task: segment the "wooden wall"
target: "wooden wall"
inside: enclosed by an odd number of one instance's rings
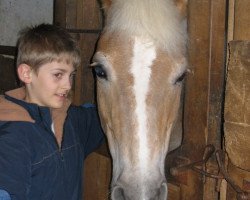
[[[250,4],[249,0],[229,0],[228,3],[228,42],[232,41],[233,40],[250,40],[250,19],[249,15],[250,11]]]
[[[170,167],[176,164],[190,163],[202,159],[204,147],[208,144],[213,144],[216,150],[227,150],[224,145],[224,134],[223,130],[224,124],[224,98],[226,79],[227,63],[230,59],[229,48],[228,44],[232,41],[241,40],[250,40],[250,1],[246,0],[234,0],[202,1],[189,0],[188,11],[188,29],[190,41],[189,46],[189,64],[192,72],[187,79],[185,91],[184,122],[184,140],[181,148],[168,157],[176,157],[168,163]],[[220,181],[215,179],[206,177],[188,169],[186,172],[178,174],[172,179],[180,188],[181,199],[207,199],[236,200],[237,194],[231,185],[224,180]],[[225,153],[226,159],[224,164],[230,178],[242,190],[250,192],[249,168],[249,164],[245,163],[244,168],[240,167],[238,162],[235,166]],[[250,154],[249,149],[247,144],[250,144],[248,133],[244,132],[244,142],[240,145],[244,145],[238,153],[233,150],[234,154],[238,154],[237,160],[242,159],[246,161],[249,160],[243,157]],[[218,164],[213,155],[206,165],[206,171],[218,175]],[[235,132],[233,132],[235,141],[240,141]],[[246,41],[245,48],[245,52],[249,52],[246,47],[248,43]],[[234,53],[238,55],[244,54],[243,49],[242,52]],[[234,72],[235,76],[240,76],[240,73]],[[231,55],[231,59],[240,59]],[[233,42],[231,51],[236,45]],[[249,195],[243,199],[250,199]]]
[[[249,63],[250,53],[249,55],[250,29],[250,0],[229,0],[228,16],[228,44],[230,44],[228,50],[228,58],[227,56],[228,64],[226,93],[225,106],[225,145],[224,147],[228,156],[227,168],[229,175],[234,183],[242,190],[249,193],[245,199],[250,199],[250,164],[249,160],[250,150],[249,146],[250,144],[249,125],[245,125],[250,122],[248,117],[250,108],[246,107],[249,105],[249,74],[250,68]],[[237,200],[237,194],[230,184],[228,184],[224,181],[222,186],[220,198],[222,200]],[[245,128],[239,127],[235,127],[239,121],[241,125],[244,124]],[[233,121],[235,126],[231,126]],[[238,70],[243,68],[246,70]],[[242,112],[239,108],[243,108]],[[244,117],[239,117],[244,115]],[[234,116],[234,119],[231,117]]]
[[[0,95],[7,91],[15,88],[18,87],[19,83],[16,72],[15,62],[16,52],[16,48],[14,47],[8,46],[4,46],[0,45],[0,78],[1,76],[0,83]]]
[[[199,0],[201,1],[189,0],[188,7],[188,23],[189,43],[188,47],[189,65],[191,72],[187,78],[185,87],[184,114],[184,138],[182,147],[168,157],[176,157],[172,161],[167,157],[167,166],[172,166],[190,163],[197,161],[202,160],[204,151],[206,145],[210,144],[214,145],[216,149],[221,149],[222,101],[223,103],[224,79],[225,66],[226,26],[226,14],[227,4],[226,0],[211,1]],[[218,199],[218,191],[215,190],[216,186],[216,180],[205,177],[198,173],[191,170],[187,170],[176,175],[173,179],[180,187],[181,195],[180,199],[195,200],[205,199],[209,200]],[[211,173],[216,172],[217,165],[214,156],[207,163],[206,170]]]
[[[17,78],[16,71],[15,63],[15,59],[14,55],[7,55],[11,53],[2,50],[2,53],[0,50],[0,78],[1,76],[0,83],[0,95],[9,90],[13,89],[17,87],[19,82]],[[13,54],[15,54],[14,51]],[[3,49],[5,49],[4,47]]]

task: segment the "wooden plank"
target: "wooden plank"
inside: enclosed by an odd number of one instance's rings
[[[202,0],[198,1],[194,0],[189,0],[188,11],[188,23],[189,45],[188,53],[189,59],[189,64],[191,72],[187,77],[186,81],[185,90],[184,117],[184,134],[183,145],[179,154],[190,159],[190,161],[196,161],[201,159],[203,155],[203,151],[206,144],[207,128],[207,114],[208,100],[209,78],[209,73],[208,69],[209,63],[209,55],[210,51],[209,47],[210,33],[210,1]],[[182,199],[186,199],[199,200],[203,198],[203,186],[202,177],[196,173],[188,170],[187,176],[186,185],[181,184]]]
[[[234,29],[234,40],[250,40],[250,19],[249,15],[250,11],[250,1],[248,0],[236,0],[235,3],[235,10]]]
[[[102,28],[102,17],[99,1],[95,0],[89,1],[91,0],[78,0],[77,7],[77,27],[75,28],[82,29],[97,30],[101,30]]]
[[[18,83],[19,83],[16,73],[16,70],[14,58],[10,58],[6,57],[0,55],[0,77],[1,75],[0,84],[0,94],[2,94],[7,91],[15,88],[18,87]]]
[[[210,29],[210,36],[209,47],[210,51],[209,56],[209,73],[208,108],[207,114],[208,120],[208,127],[207,144],[213,144],[217,149],[221,149],[221,137],[222,111],[222,107],[224,88],[225,66],[226,65],[225,60],[225,54],[226,40],[225,36],[226,32],[226,0],[221,0],[219,1],[211,1],[211,6]]]
[[[226,0],[212,1],[201,0],[201,1],[190,0],[188,7],[188,17],[189,47],[188,51],[189,59],[189,64],[191,67],[191,72],[188,76],[186,81],[185,92],[184,115],[184,137],[183,144],[179,151],[178,155],[180,155],[190,159],[190,163],[201,159],[203,155],[204,149],[207,144],[212,144],[217,148],[221,149],[221,120],[223,92],[225,63],[224,59],[225,39],[225,20]],[[193,171],[188,171],[186,174],[186,180],[181,185],[182,199],[191,199],[196,200],[205,199],[209,200],[218,199],[218,194],[215,190],[215,180],[206,178]],[[214,158],[207,163],[208,172],[216,172],[217,165]]]
[[[233,40],[234,36],[234,23],[235,7],[235,1],[237,0],[229,0],[228,3],[228,27],[227,40],[229,41]]]
[[[10,46],[6,46],[0,45],[0,54],[4,55],[8,55],[15,56],[17,52],[17,48],[15,47]]]
[[[243,183],[250,182],[250,148],[249,144],[250,138],[250,73],[250,64],[249,60],[250,56],[250,41],[231,41],[230,44],[230,59],[228,67],[228,72],[226,89],[225,104],[225,122],[224,126],[225,138],[225,148],[230,161],[229,164],[228,169],[230,176],[235,183],[242,189],[246,191],[250,192],[250,188],[246,187]],[[227,196],[227,200],[231,200],[236,199],[236,193],[228,184]]]
[[[225,106],[225,115],[224,113],[225,123],[224,127],[225,135],[225,143],[227,152],[230,159],[232,163],[242,169],[250,170],[250,157],[244,155],[250,154],[250,146],[248,145],[250,140],[250,120],[250,68],[250,64],[249,60],[250,56],[250,41],[231,41],[230,44],[230,59],[228,67],[227,83],[226,87]]]
[[[250,20],[249,16],[250,8],[250,1],[248,0],[229,0],[228,17],[228,42],[232,40],[250,40]]]
[[[64,28],[66,28],[66,0],[55,0],[54,3],[54,24],[60,26]]]
[[[82,61],[81,66],[77,69],[77,73],[74,90],[74,103],[79,104],[86,102],[94,103],[95,101],[94,83],[94,79],[92,71],[92,68],[89,66],[91,61],[91,58],[93,55],[95,47],[95,42],[97,41],[98,35],[94,34],[79,34],[80,38],[79,41],[82,52]]]
[[[193,154],[193,158],[199,159],[202,155],[202,151],[197,152],[197,148],[204,147],[205,143],[205,137],[207,130],[207,114],[208,84],[209,48],[209,41],[210,37],[209,32],[210,28],[209,24],[210,18],[210,5],[208,1],[202,0],[200,1],[190,0],[188,8],[189,8],[188,28],[189,32],[189,47],[188,51],[189,61],[189,67],[191,71],[188,75],[186,80],[185,91],[184,121],[184,130],[185,132],[184,141],[188,141],[190,146],[195,147],[190,149],[190,154]]]
[[[66,0],[66,28],[71,29],[77,28],[77,0]]]
[[[226,53],[225,49],[226,45],[226,37],[225,39],[226,31],[226,14],[227,4],[226,0],[221,0],[219,1],[211,1],[210,8],[210,41],[209,47],[210,51],[209,56],[209,82],[208,97],[207,120],[207,133],[206,144],[213,144],[216,149],[221,149],[222,121],[222,109],[224,89],[225,63],[225,59]],[[215,190],[216,186],[216,180],[211,178],[206,177],[204,184],[204,189],[203,200],[207,200],[218,199],[218,191]],[[216,174],[218,170],[216,158],[214,157],[207,162],[207,168],[208,172]]]
[[[229,8],[228,33],[228,42],[232,41],[233,40],[250,40],[250,20],[249,16],[250,8],[250,1],[248,0],[230,0],[229,3]],[[234,190],[230,187],[230,185],[225,183],[225,185],[223,189],[222,193],[225,194],[227,200],[231,200],[236,199],[236,194]],[[229,172],[234,176],[236,177],[234,179],[240,186],[242,179],[239,182],[240,177],[239,172],[239,168],[238,171],[229,159]],[[231,136],[234,136],[235,133],[232,132]],[[227,58],[229,61],[229,51],[228,54]],[[228,129],[232,131],[234,130],[230,129]],[[226,188],[225,186],[229,186]],[[249,176],[248,179],[250,179]]]
[[[55,0],[55,6],[54,23],[65,28],[75,30],[79,29],[90,30],[98,30],[102,29],[102,15],[99,4],[99,1],[93,0],[66,0],[58,1],[60,0]]]
[[[96,153],[91,153],[85,161],[84,174],[84,190],[83,199],[86,200],[102,200],[109,199],[109,189],[111,173],[111,161],[110,159],[106,157]]]

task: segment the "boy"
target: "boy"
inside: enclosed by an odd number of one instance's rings
[[[83,161],[86,156],[102,143],[103,135],[96,111],[93,107],[73,106],[67,98],[69,94],[72,84],[72,80],[78,65],[80,65],[80,52],[73,38],[63,29],[47,24],[41,24],[41,25],[24,30],[19,39],[18,46],[17,71],[19,78],[25,86],[12,91],[7,92],[4,97],[0,98],[0,199],[23,200],[77,200],[81,199],[81,185]]]

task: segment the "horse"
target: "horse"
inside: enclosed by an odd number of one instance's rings
[[[181,144],[177,142],[171,147],[170,137],[177,119],[180,103],[183,80],[187,71],[187,59],[186,46],[187,40],[186,19],[183,13],[187,0],[103,0],[102,4],[104,9],[105,25],[97,43],[97,47],[91,65],[96,75],[97,99],[98,109],[102,126],[107,138],[109,148],[113,163],[111,187],[111,199],[116,200],[166,200],[168,191],[164,168],[165,158],[168,152]]]

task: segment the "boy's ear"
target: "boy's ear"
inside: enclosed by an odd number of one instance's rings
[[[29,65],[25,64],[20,64],[17,69],[18,76],[21,81],[26,84],[27,84],[31,83],[32,79],[32,69]]]

